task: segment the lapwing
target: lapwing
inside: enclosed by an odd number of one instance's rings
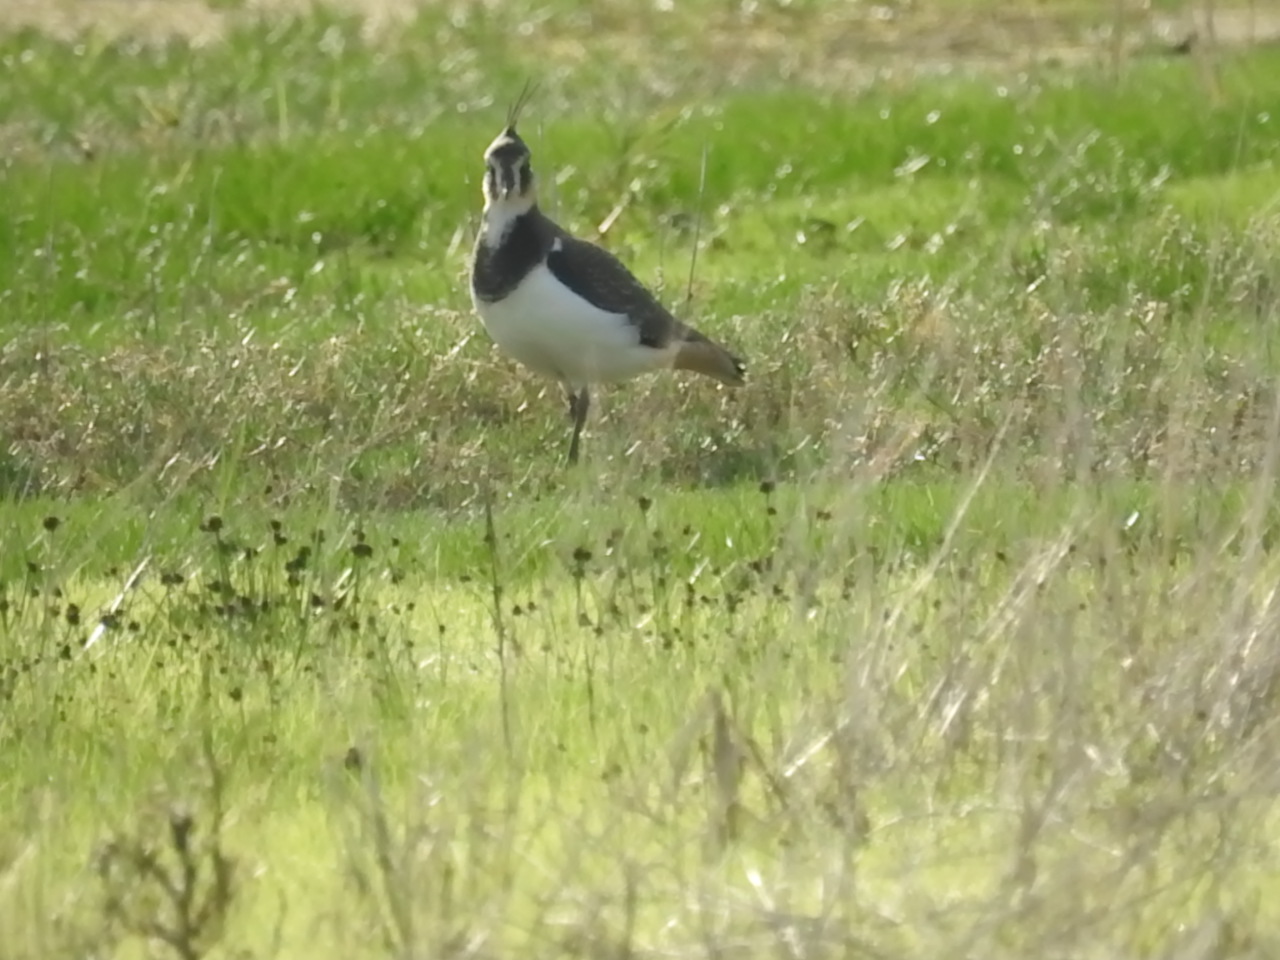
[[[589,410],[591,384],[623,381],[659,369],[691,370],[735,387],[744,384],[745,363],[727,349],[675,318],[620,260],[601,246],[573,236],[540,211],[530,149],[515,130],[529,91],[527,87],[508,113],[506,126],[485,151],[483,222],[474,249],[471,273],[472,301],[485,328],[500,349],[534,372],[558,380],[566,390],[573,426],[568,463],[578,462],[580,436]]]

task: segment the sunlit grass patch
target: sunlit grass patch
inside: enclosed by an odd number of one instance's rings
[[[68,624],[65,603],[110,596],[114,583],[69,579],[54,593],[6,607],[9,758],[44,786],[17,806],[52,802],[62,822],[109,825],[161,838],[167,812],[134,799],[160,784],[170,797],[206,797],[212,764],[228,802],[219,840],[238,871],[224,942],[254,944],[279,926],[292,949],[317,949],[316,929],[372,931],[421,943],[458,929],[516,944],[569,929],[596,942],[619,936],[639,949],[695,945],[697,924],[714,921],[721,935],[770,942],[769,902],[786,908],[813,944],[857,939],[918,954],[959,935],[1007,923],[1016,942],[1053,933],[1074,943],[1168,941],[1170,916],[1248,924],[1266,881],[1250,845],[1270,820],[1249,798],[1264,772],[1266,659],[1246,643],[1229,669],[1220,646],[1242,635],[1220,633],[1212,598],[1228,598],[1244,630],[1271,617],[1273,563],[1244,545],[1238,575],[1218,562],[1235,520],[1208,525],[1205,546],[1168,565],[1160,538],[1126,540],[1135,518],[1067,510],[1035,536],[1008,543],[992,527],[1010,498],[995,489],[971,502],[964,490],[880,503],[882,515],[926,510],[961,527],[905,566],[901,549],[879,561],[795,536],[794,510],[760,511],[778,538],[777,552],[747,564],[719,561],[709,539],[668,555],[656,548],[689,535],[660,500],[616,541],[577,549],[532,582],[507,577],[506,555],[520,551],[522,526],[504,536],[510,510],[496,511],[497,546],[461,580],[387,576],[386,529],[335,537],[303,566],[292,542],[250,557],[234,525],[207,519],[193,537],[199,559],[180,580],[164,565],[134,588],[112,627],[87,653],[58,646],[89,627]],[[80,833],[49,835],[40,862],[72,862]],[[1226,778],[1210,797],[1183,793],[1198,769]],[[93,902],[80,897],[71,930],[93,930]],[[207,798],[191,814],[200,837],[215,829]],[[1160,506],[1134,511],[1139,529],[1164,527]],[[634,898],[634,918],[597,925]],[[306,912],[278,906],[306,894]],[[124,876],[139,896],[150,881]]]

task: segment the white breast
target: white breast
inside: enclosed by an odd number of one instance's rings
[[[539,374],[561,380],[575,388],[591,383],[623,380],[670,365],[676,352],[673,348],[657,349],[639,344],[639,330],[623,315],[602,311],[561,284],[545,265],[538,265],[511,294],[497,303],[475,299],[475,307],[487,331],[503,351]]]

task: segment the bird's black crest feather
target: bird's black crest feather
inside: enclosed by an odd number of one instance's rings
[[[520,94],[508,109],[506,131],[514,135],[522,112],[537,91],[539,84],[530,77],[525,83]]]

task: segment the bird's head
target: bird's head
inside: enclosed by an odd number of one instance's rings
[[[531,164],[531,151],[512,125],[507,126],[489,146],[484,155],[486,166],[484,185],[484,194],[487,202],[532,200],[535,190],[535,182]]]
[[[528,83],[508,112],[506,126],[487,148],[484,155],[486,166],[484,185],[484,194],[487,205],[502,203],[521,207],[532,206],[536,199],[536,183],[531,164],[531,151],[516,130],[521,111],[532,93],[532,89]]]

